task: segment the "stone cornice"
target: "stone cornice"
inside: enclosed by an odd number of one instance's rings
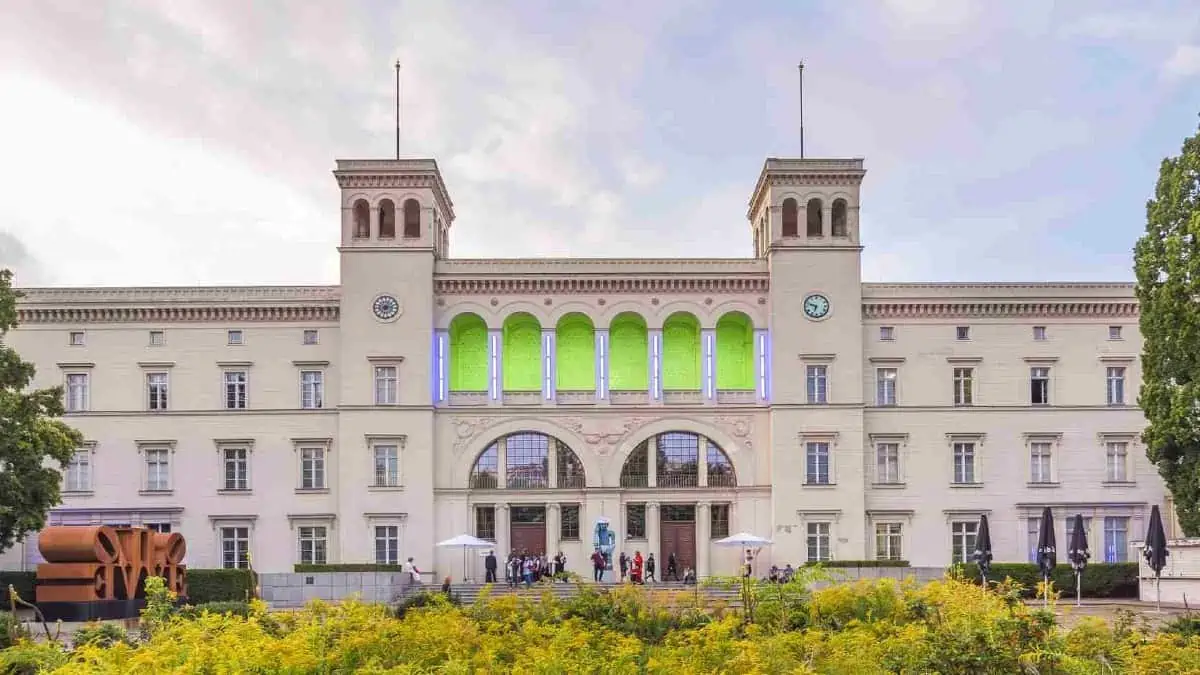
[[[998,300],[993,302],[863,302],[862,313],[864,319],[937,319],[960,318],[1004,318],[1027,317],[1136,318],[1139,314],[1137,302],[1015,302]]]
[[[269,322],[330,322],[338,320],[340,288],[331,286],[249,286],[245,287],[157,287],[33,288],[19,289],[22,295],[18,302],[18,320],[20,324],[90,323]]]
[[[381,159],[363,159],[361,160],[337,160],[334,174],[341,189],[367,188],[371,189],[390,188],[427,188],[433,192],[441,211],[446,215],[448,226],[454,219],[453,204],[435,159],[405,159],[401,160]]]
[[[836,159],[790,159],[768,158],[765,162],[750,199],[747,217],[752,222],[766,196],[768,186],[844,186],[850,184],[860,184],[865,174],[862,158]]]
[[[491,278],[443,278],[435,280],[434,289],[437,295],[610,294],[642,294],[663,293],[676,294],[699,293],[734,294],[760,294],[769,291],[769,277],[632,277],[625,276],[613,278],[567,278],[551,277],[513,278],[509,277]]]

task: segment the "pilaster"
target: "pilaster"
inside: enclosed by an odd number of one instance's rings
[[[559,504],[555,503],[550,503],[546,505],[546,551],[543,552],[548,559],[552,558],[558,551],[560,547],[559,536],[561,532],[561,510]]]
[[[698,579],[709,576],[711,536],[711,504],[707,502],[698,502],[696,509],[696,575]]]
[[[659,564],[656,569],[656,576],[661,577],[662,572],[665,568],[661,560],[657,561],[661,550],[660,503],[655,501],[646,503],[646,522],[648,550],[643,557],[648,557],[650,553],[655,553],[656,560]]]
[[[499,561],[505,561],[511,550],[510,537],[510,511],[508,503],[499,503],[495,505],[495,527],[497,554]]]

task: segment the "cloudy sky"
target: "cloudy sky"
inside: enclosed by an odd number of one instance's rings
[[[863,156],[868,164],[863,206],[864,274],[868,280],[1125,280],[1160,160],[1196,130],[1200,108],[1200,4],[1192,0],[1006,0],[797,0],[413,1],[309,2],[217,0],[6,0],[0,20],[0,264],[16,269],[19,285],[336,283],[338,220],[333,158],[386,157],[393,153],[392,62],[404,63],[404,154],[437,157],[457,208],[451,251],[461,257],[568,256],[749,256],[746,202],[765,156],[795,156],[799,149],[796,63],[806,62],[806,147],[808,156]]]

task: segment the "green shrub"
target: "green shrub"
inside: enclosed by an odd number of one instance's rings
[[[1193,616],[1189,615],[1179,617],[1166,624],[1163,628],[1164,632],[1187,637],[1200,636],[1200,617]]]
[[[819,565],[825,568],[884,568],[910,567],[909,561],[905,560],[831,560],[822,562],[812,561],[806,562],[804,566],[814,566]]]
[[[35,602],[34,592],[36,573],[32,571],[0,571],[0,607],[7,608],[9,604],[8,588],[11,584],[20,597],[27,602]]]
[[[23,640],[11,647],[0,651],[0,675],[37,675],[65,666],[69,660],[69,655],[56,642]]]
[[[106,647],[122,642],[128,641],[127,632],[119,625],[114,623],[98,622],[90,622],[84,626],[76,630],[72,638],[72,643],[77,647],[91,644]]]
[[[195,605],[213,602],[232,601],[246,602],[250,598],[251,584],[251,575],[248,570],[226,569],[187,569],[187,599],[190,604]]]
[[[180,615],[186,618],[196,618],[202,613],[206,612],[214,614],[230,614],[244,618],[249,617],[251,610],[249,603],[241,601],[218,601],[214,602],[203,603],[198,605],[185,607],[180,610]]]
[[[392,607],[392,615],[398,619],[402,619],[413,609],[433,606],[460,605],[460,599],[456,594],[448,597],[445,593],[430,591],[420,591],[404,598]]]
[[[294,564],[294,573],[351,572],[399,572],[403,570],[403,565],[377,564],[328,564],[324,565],[306,564]]]
[[[1138,598],[1138,563],[1094,563],[1087,566],[1082,575],[1080,587],[1082,598]],[[1037,586],[1043,580],[1037,565],[1029,563],[994,563],[988,577],[990,582],[999,582],[1009,577],[1024,587],[1023,596],[1035,598]],[[1051,577],[1055,591],[1060,592],[1063,598],[1075,598],[1075,574],[1069,564],[1059,564]],[[964,579],[975,582],[981,578],[977,564],[968,563],[961,566]]]
[[[29,633],[24,625],[14,614],[4,611],[0,611],[0,650],[6,649],[14,644],[20,638],[28,637]]]

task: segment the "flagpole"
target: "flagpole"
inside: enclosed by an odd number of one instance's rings
[[[803,79],[804,65],[802,60],[798,65],[799,75],[800,116],[800,157],[802,160],[805,156],[804,129],[804,98]]]
[[[395,116],[396,120],[395,131],[395,150],[396,160],[400,160],[400,142],[401,120],[401,107],[400,98],[401,94],[400,83],[400,74],[401,64],[398,59],[395,64]]]

